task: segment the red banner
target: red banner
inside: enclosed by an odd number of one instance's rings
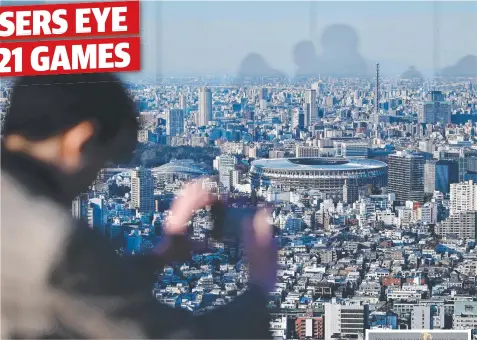
[[[0,7],[0,40],[40,39],[45,38],[64,38],[94,36],[140,35],[139,16],[139,0],[131,1],[67,4],[52,4],[32,6],[16,6]]]
[[[109,38],[74,40],[58,40],[39,43],[35,42],[7,43],[0,47],[0,76],[38,75],[45,74],[61,74],[128,71],[140,71],[140,37],[129,37],[127,38]]]
[[[140,71],[140,16],[138,0],[127,1],[90,3],[56,4],[0,7],[0,77],[5,76],[105,72]],[[60,40],[65,38],[75,38],[68,40]]]

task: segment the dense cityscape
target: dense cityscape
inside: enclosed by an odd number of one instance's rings
[[[413,68],[394,78],[382,77],[377,63],[374,78],[348,78],[319,77],[296,80],[281,78],[244,78],[239,81],[214,77],[162,79],[161,84],[126,83],[137,105],[139,122],[138,145],[131,163],[111,166],[102,170],[88,192],[83,193],[72,202],[72,216],[86,222],[113,242],[120,256],[140,256],[149,252],[161,238],[161,229],[168,214],[169,204],[186,182],[205,177],[204,186],[232,207],[257,206],[267,203],[273,206],[272,221],[279,246],[279,271],[275,290],[269,295],[270,327],[275,339],[364,339],[365,329],[434,329],[477,330],[477,255],[475,251],[477,223],[477,78],[425,78]],[[187,263],[172,263],[159,273],[151,293],[160,302],[197,313],[225,304],[244,291],[248,277],[247,266],[242,260],[240,244],[233,237],[215,241],[210,235],[212,221],[208,209],[196,213],[189,226],[190,237],[204,246]],[[11,83],[3,82],[0,89],[0,112],[6,113]]]

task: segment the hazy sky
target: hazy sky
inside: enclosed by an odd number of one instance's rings
[[[248,54],[253,52],[261,54],[272,67],[292,75],[296,70],[292,55],[293,46],[300,41],[312,39],[318,52],[321,52],[320,38],[324,28],[332,24],[342,23],[352,26],[359,36],[359,51],[370,63],[381,62],[383,73],[399,73],[412,64],[425,73],[431,73],[434,66],[434,8],[437,8],[439,28],[439,64],[441,68],[454,64],[462,57],[469,54],[477,55],[477,1],[437,1],[403,1],[316,1],[313,6],[309,1],[240,1],[167,1],[159,3],[148,2],[143,5],[144,42],[150,43],[154,39],[158,46],[150,46],[144,58],[149,69],[155,59],[165,75],[181,75],[232,74],[236,72],[241,61]],[[311,17],[315,18],[315,32],[310,32]],[[160,15],[154,10],[160,6]]]
[[[358,52],[365,58],[371,67],[374,63],[380,62],[382,74],[397,75],[412,65],[425,74],[430,75],[434,72],[434,48],[435,14],[437,12],[438,32],[438,69],[453,65],[461,58],[470,54],[477,55],[477,0],[465,1],[301,1],[159,1],[141,0],[143,32],[141,38],[146,46],[143,50],[143,67],[148,75],[157,68],[165,75],[232,75],[236,73],[242,60],[250,53],[257,53],[263,56],[270,66],[289,75],[294,75],[297,69],[293,59],[293,48],[299,41],[312,40],[318,53],[322,53],[320,38],[325,28],[333,24],[346,24],[354,28],[359,38]],[[48,2],[56,2],[59,0],[42,0]],[[83,2],[90,0],[65,0]],[[23,0],[9,0],[15,3]]]

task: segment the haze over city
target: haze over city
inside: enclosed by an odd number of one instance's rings
[[[258,53],[272,67],[292,77],[298,69],[293,57],[293,51],[297,43],[306,40],[312,40],[318,55],[323,54],[322,35],[326,28],[334,24],[344,24],[355,30],[358,40],[357,51],[370,65],[380,62],[383,75],[397,75],[413,65],[425,75],[432,75],[435,67],[439,69],[456,64],[464,56],[477,54],[477,40],[468,38],[472,32],[477,32],[477,2],[469,1],[421,1],[409,2],[379,1],[293,2],[271,1],[243,2],[232,1],[214,2],[176,2],[168,1],[144,3],[143,8],[144,43],[157,45],[157,52],[146,54],[148,68],[157,61],[165,76],[218,75],[236,75],[241,62],[249,53]],[[156,23],[157,13],[152,7],[160,7],[160,22]]]
[[[274,339],[455,339],[477,339],[477,39],[477,2],[439,1],[262,2],[142,1],[142,72],[120,75],[129,80],[123,84],[131,105],[118,104],[116,94],[103,100],[108,91],[94,90],[94,100],[77,100],[58,115],[72,109],[111,114],[104,127],[117,127],[122,107],[132,108],[126,125],[133,128],[125,138],[131,141],[130,159],[105,165],[90,186],[64,205],[72,217],[108,241],[108,249],[125,261],[137,260],[146,280],[143,287],[167,312],[166,318],[139,311],[126,300],[126,309],[149,324],[181,330],[185,323],[168,320],[179,309],[201,326],[200,318],[215,312],[224,319],[206,324],[208,337],[186,333],[192,338],[260,338],[255,336],[236,336],[240,331],[255,332],[251,325],[258,319]],[[269,246],[278,244],[278,252],[260,267],[247,255],[247,218],[263,207],[269,207]],[[177,209],[194,213],[177,223],[187,231],[181,235],[197,246],[186,259],[175,261],[163,256],[162,263],[143,268],[143,256],[163,254],[162,245],[170,243],[170,223],[175,221]],[[0,121],[4,138],[7,134],[17,85],[3,77],[0,83]],[[46,113],[46,119],[35,117],[34,124],[49,126],[53,110],[38,108],[33,101],[18,97],[28,113]],[[28,204],[20,205],[22,213],[13,214],[11,227],[28,229],[25,241],[34,239],[22,212],[36,211]],[[271,274],[243,309],[232,306],[252,292],[250,282],[256,283],[257,273]],[[176,199],[200,198],[202,194],[223,204],[203,203],[194,209]],[[87,244],[87,268],[109,276],[109,270],[97,270],[96,262],[108,256],[95,256]],[[120,286],[143,276],[119,274],[112,277]],[[26,244],[6,238],[8,246],[17,251]],[[64,91],[58,100],[45,100],[55,108],[62,100]],[[213,212],[221,205],[228,220]],[[14,178],[20,169],[12,165],[8,173]],[[41,172],[22,166],[39,179]],[[79,84],[114,84],[118,82],[83,82]],[[259,250],[256,258],[267,259],[267,253]],[[50,82],[43,90],[63,85]],[[225,225],[222,237],[213,232]],[[42,247],[34,255],[43,261]],[[80,284],[90,276],[78,274]],[[254,317],[261,308],[266,318]],[[222,312],[233,307],[233,315]],[[48,221],[59,222],[56,214]],[[260,230],[266,229],[266,216]]]

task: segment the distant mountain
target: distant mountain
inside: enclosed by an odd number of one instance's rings
[[[281,72],[271,67],[265,59],[260,54],[256,53],[251,53],[244,58],[239,67],[238,74],[239,77],[285,77],[284,73]]]
[[[401,72],[400,78],[403,79],[407,79],[411,80],[414,79],[418,79],[423,80],[424,78],[423,74],[417,70],[414,66],[410,66],[407,70],[402,73]]]
[[[375,72],[376,62],[380,63],[380,74],[385,77],[394,77],[398,76],[402,78],[402,75],[406,72],[410,70],[409,64],[403,62],[399,62],[391,60],[373,59],[369,58],[372,59],[368,61],[368,68],[373,70],[373,77]],[[419,70],[413,66],[412,66],[417,72],[421,74],[424,78],[433,76],[434,71],[430,68],[419,68]]]
[[[444,68],[441,72],[442,77],[477,77],[477,56],[473,55],[467,55],[459,60],[455,65]]]

